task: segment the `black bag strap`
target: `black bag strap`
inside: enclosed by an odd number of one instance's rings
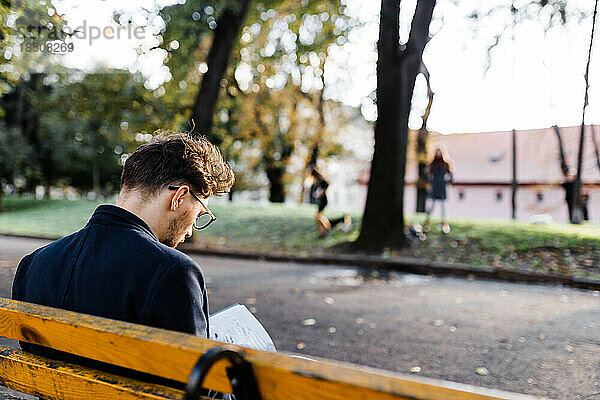
[[[231,366],[227,367],[226,371],[233,389],[233,394],[236,400],[261,400],[261,398],[256,380],[252,368],[251,363],[245,360],[243,351],[236,347],[227,345],[212,348],[202,355],[192,370],[190,374],[186,388],[185,400],[197,400],[202,393],[202,385],[205,378],[212,366],[218,361],[225,358],[229,360]]]

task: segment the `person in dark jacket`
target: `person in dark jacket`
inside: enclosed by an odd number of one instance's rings
[[[446,210],[446,206],[445,202],[446,198],[446,185],[452,182],[452,174],[449,163],[444,158],[441,149],[437,148],[433,160],[428,167],[428,178],[430,186],[430,191],[429,193],[431,200],[430,208],[426,211],[426,218],[424,226],[424,231],[429,231],[430,227],[430,216],[436,203],[439,202],[441,206],[442,224],[442,232],[447,233],[451,230],[447,222]]]
[[[569,223],[572,223],[574,219],[573,217],[575,205],[575,201],[576,187],[575,183],[576,177],[576,171],[569,171],[565,177],[565,179],[562,185],[564,189],[565,193],[565,199],[567,206],[568,211]]]
[[[589,193],[584,193],[582,194],[581,195],[581,205],[582,215],[583,221],[589,221],[588,203],[589,201]]]
[[[351,218],[348,214],[330,221],[323,213],[323,212],[328,203],[327,192],[329,185],[328,181],[320,173],[315,167],[310,171],[314,181],[311,186],[310,193],[311,202],[317,205],[318,209],[315,218],[318,233],[320,238],[327,236],[335,226],[341,225],[343,230],[348,233],[351,223]]]
[[[193,234],[193,227],[203,229],[216,219],[207,207],[207,198],[229,191],[234,181],[233,172],[223,160],[219,150],[204,138],[195,138],[187,134],[171,134],[165,132],[139,148],[126,160],[122,175],[122,185],[116,205],[99,205],[88,222],[81,230],[34,251],[21,260],[13,284],[12,299],[108,318],[207,337],[209,332],[208,317],[208,302],[204,276],[198,264],[188,256],[174,248]],[[45,356],[69,360],[52,351],[23,343],[23,349]]]

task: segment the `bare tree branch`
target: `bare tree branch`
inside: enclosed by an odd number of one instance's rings
[[[506,25],[500,34],[496,35],[494,39],[494,42],[489,46],[488,47],[486,53],[486,62],[484,68],[484,74],[487,74],[491,66],[492,54],[492,50],[498,46],[502,38],[506,32],[508,30],[512,27],[508,25]]]
[[[419,72],[425,77],[427,88],[428,105],[427,105],[424,113],[422,116],[422,125],[421,129],[426,129],[426,125],[428,117],[429,116],[433,100],[434,94],[431,87],[430,80],[430,74],[426,66],[422,60],[419,68]]]
[[[511,8],[511,5],[501,5],[492,7],[486,11],[475,11],[467,17],[472,21],[473,36],[479,36],[479,30],[481,26],[489,26],[489,23],[484,23],[489,19],[498,17],[503,12],[509,14],[514,13],[514,23],[518,25],[526,21],[538,21],[542,26],[545,34],[556,26],[565,25],[570,21],[574,21],[580,23],[585,19],[590,17],[592,13],[575,9],[570,10],[567,6],[568,4],[566,0],[529,0],[527,3],[520,4],[518,8]],[[489,69],[491,62],[491,51],[499,45],[503,40],[507,38],[507,30],[513,26],[513,20],[500,28],[500,32],[494,35],[487,49],[487,64],[485,70]],[[548,10],[549,12],[542,12],[542,10]]]

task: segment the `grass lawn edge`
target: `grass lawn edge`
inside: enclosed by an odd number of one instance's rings
[[[361,268],[386,269],[412,274],[462,277],[471,280],[476,278],[524,283],[535,283],[561,285],[580,289],[600,291],[600,280],[587,278],[549,273],[533,273],[529,271],[520,269],[512,270],[495,267],[458,263],[431,261],[424,259],[420,259],[378,256],[350,253],[342,253],[326,255],[306,256],[296,256],[280,254],[239,251],[203,247],[191,244],[184,244],[178,249],[187,254],[191,254],[275,262],[290,262],[306,264],[324,264],[340,266],[356,266]],[[0,236],[8,237],[47,240],[56,240],[60,237],[24,235],[0,232]]]

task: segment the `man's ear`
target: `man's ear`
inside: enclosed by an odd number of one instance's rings
[[[180,187],[179,187],[175,193],[172,196],[170,200],[170,210],[175,212],[177,208],[181,206],[184,200],[185,195],[189,192],[189,187],[185,185],[184,185]]]

